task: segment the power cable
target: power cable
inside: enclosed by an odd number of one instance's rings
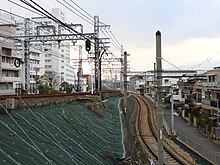
[[[120,48],[116,45],[118,44],[114,44],[116,43],[112,40],[114,42],[111,42],[114,47],[120,51]],[[100,29],[103,34],[104,34],[108,39],[109,35],[107,32],[108,36],[107,36],[102,29]]]
[[[67,1],[63,0],[64,2],[70,6],[75,10],[85,17],[85,18],[84,18],[75,12],[65,5],[58,0],[56,1],[58,2],[64,6],[73,13],[87,22],[92,25],[93,25],[93,19],[90,18],[84,14],[74,7],[69,3]],[[84,19],[87,18],[89,20]],[[90,21],[92,22],[89,22]]]
[[[12,23],[10,22],[9,21],[2,18],[0,18],[0,20],[4,21],[10,24]],[[5,30],[1,30],[3,31],[10,32],[6,30]],[[4,22],[3,21],[3,23],[4,23]]]
[[[79,8],[89,16],[92,18],[94,17],[86,11],[76,3],[72,0],[70,1]]]
[[[3,9],[0,9],[0,10],[4,12],[18,17],[21,18],[25,19],[25,17],[21,16],[18,15],[11,12],[7,11]]]
[[[164,59],[164,58],[160,58],[163,60],[174,67],[181,71],[183,71],[181,69],[170,62]]]
[[[27,8],[17,3],[12,1],[13,0],[7,0],[11,3],[13,3],[13,4],[25,9],[39,15],[44,16],[42,14],[35,11]]]
[[[121,45],[118,40],[117,40],[115,36],[109,28],[109,30],[110,32],[117,43],[121,46]]]

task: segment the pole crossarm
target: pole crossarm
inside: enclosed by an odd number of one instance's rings
[[[34,35],[18,36],[10,36],[2,34],[0,34],[0,38],[1,37],[9,39],[20,40],[25,40],[29,42],[39,42],[56,41],[73,40],[84,40],[86,36],[86,38],[94,39],[95,33],[85,33],[83,34],[67,34],[51,35]]]
[[[122,58],[104,58],[100,60],[103,62],[110,62],[108,63],[113,62],[121,62],[122,60]]]

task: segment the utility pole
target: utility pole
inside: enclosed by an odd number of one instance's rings
[[[83,46],[79,45],[79,63],[77,75],[78,77],[77,88],[77,92],[81,92],[82,90],[81,85],[82,87],[82,81],[81,83],[82,77],[82,47]]]
[[[93,59],[91,57],[90,61],[91,65],[91,93],[92,95],[94,91],[93,86]]]
[[[123,87],[123,73],[122,75],[123,71],[123,56],[124,50],[123,49],[123,45],[121,45],[121,65],[120,78],[120,88],[122,91]]]
[[[219,99],[217,99],[217,125],[218,123],[217,127],[217,131],[218,143],[219,145],[220,137],[219,130],[220,132],[219,128],[220,130],[219,125],[219,115],[220,117],[219,112]]]
[[[157,95],[156,92],[156,63],[154,63],[154,81],[153,79],[154,83],[154,105],[156,106]]]
[[[25,77],[25,81],[24,88],[27,93],[30,93],[28,92],[30,89],[30,42],[26,40],[23,41],[24,55],[24,64],[25,66],[24,70],[25,74],[24,77]],[[27,36],[29,35],[29,23],[30,19],[29,18],[25,18],[24,21],[24,35]]]
[[[162,90],[162,69],[161,46],[161,33],[162,32],[158,31],[156,33],[156,61],[157,69],[156,67],[157,75],[157,115],[158,133],[158,163],[159,165],[163,165],[163,118],[162,101],[162,94],[161,96]]]
[[[171,134],[174,135],[174,111],[173,98],[173,90],[174,92],[172,85],[171,87]]]
[[[124,52],[124,70],[123,74],[124,86],[124,114],[126,114],[127,106],[127,52]]]
[[[99,16],[94,16],[94,31],[95,35],[94,40],[94,45],[95,61],[95,92],[98,93],[99,93],[99,88],[100,90],[99,85]]]

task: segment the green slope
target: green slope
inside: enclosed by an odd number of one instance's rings
[[[74,164],[95,164],[117,164],[118,158],[122,158],[122,144],[121,128],[118,107],[118,101],[119,97],[112,97],[108,99],[107,104],[108,108],[101,110],[105,117],[100,118],[93,112],[85,107],[86,101],[71,102],[71,103],[35,109],[30,109],[33,111],[24,111],[18,110],[12,112],[12,118],[6,115],[0,115],[0,164],[29,164],[27,165],[54,164],[63,165]]]

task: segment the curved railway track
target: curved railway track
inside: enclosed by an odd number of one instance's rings
[[[142,146],[144,153],[156,164],[158,164],[158,157],[157,138],[156,115],[155,111],[152,110],[152,107],[150,103],[144,98],[140,96],[132,95],[136,101],[137,103],[137,112],[135,126],[136,131],[138,139]],[[164,150],[163,154],[164,156],[163,161],[164,159],[164,164],[169,165],[176,165],[180,164],[191,165],[196,164],[195,160],[190,156],[182,150],[169,139],[165,137],[163,137],[163,142]]]

